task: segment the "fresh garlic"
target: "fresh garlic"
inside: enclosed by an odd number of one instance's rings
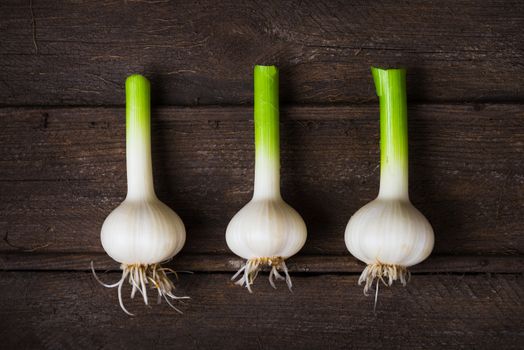
[[[146,305],[148,305],[147,285],[157,290],[158,303],[163,297],[169,305],[179,312],[168,299],[179,299],[188,297],[178,297],[173,294],[175,284],[168,278],[167,273],[174,273],[172,269],[164,268],[159,264],[174,257],[182,248],[185,242],[186,234],[183,223],[177,214],[158,199],[154,191],[151,152],[150,109],[150,83],[144,76],[132,75],[126,79],[126,154],[128,189],[127,197],[104,221],[101,232],[101,242],[104,249],[110,257],[121,264],[122,276],[118,282],[110,285],[100,282],[93,269],[93,273],[99,282],[108,288],[117,287],[120,306],[127,314],[132,315],[124,306],[122,298],[122,287],[127,278],[132,287],[131,298],[135,296],[136,291],[140,292]]]
[[[255,142],[255,177],[254,194],[252,200],[233,217],[226,230],[226,240],[229,247],[235,254],[247,260],[246,264],[233,276],[232,280],[240,277],[236,284],[245,286],[252,293],[251,287],[261,267],[266,266],[271,267],[269,278],[271,286],[275,289],[274,279],[285,279],[290,291],[292,283],[284,260],[295,254],[303,247],[307,235],[305,223],[299,214],[283,200],[280,194],[280,157],[279,134],[278,79],[278,69],[273,66],[255,66],[254,72],[255,88],[254,96]],[[279,270],[283,271],[285,277],[280,274]]]
[[[364,291],[366,295],[374,280],[377,280],[376,290],[378,294],[378,280],[389,286],[396,280],[400,280],[404,286],[410,278],[409,267],[419,263],[429,257],[434,245],[434,235],[432,227],[427,220],[410,202],[408,192],[408,149],[407,126],[407,108],[405,78],[405,69],[386,69],[371,68],[380,102],[381,169],[379,194],[377,198],[360,209],[350,219],[345,232],[346,245],[351,254],[368,265],[359,277],[359,285],[365,283]]]

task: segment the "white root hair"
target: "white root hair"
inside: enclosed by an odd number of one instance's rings
[[[107,288],[113,288],[117,287],[119,303],[123,311],[130,316],[135,316],[125,308],[122,296],[122,288],[127,278],[129,283],[132,287],[131,294],[131,298],[134,298],[137,291],[140,293],[144,301],[145,305],[149,305],[149,300],[147,292],[148,284],[152,289],[156,289],[158,293],[157,302],[159,304],[163,298],[169,306],[179,313],[183,312],[173,305],[170,300],[175,300],[190,299],[186,296],[182,297],[175,296],[173,293],[175,289],[174,283],[169,279],[168,274],[171,273],[178,279],[176,272],[169,268],[165,268],[158,264],[153,264],[149,265],[145,264],[123,264],[119,267],[122,269],[122,276],[120,280],[113,284],[109,284],[103,283],[97,275],[95,271],[93,261],[91,265],[92,272],[98,283]]]
[[[285,261],[282,257],[270,257],[272,258],[263,257],[261,258],[254,258],[247,260],[246,264],[240,268],[237,272],[231,279],[233,281],[239,277],[235,284],[246,287],[251,294],[252,292],[251,288],[260,270],[264,266],[272,267],[269,273],[269,284],[276,290],[275,280],[285,280],[290,291],[292,291],[292,282]],[[279,273],[279,269],[283,272],[285,276],[283,276]]]
[[[364,295],[368,296],[368,292],[375,280],[376,280],[375,294],[374,311],[375,312],[378,299],[379,282],[381,282],[387,286],[391,286],[394,281],[399,280],[404,287],[411,278],[411,274],[407,267],[393,264],[383,264],[378,262],[373,264],[368,264],[360,276],[358,281],[358,285],[364,283]]]

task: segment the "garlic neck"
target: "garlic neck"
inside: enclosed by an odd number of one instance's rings
[[[408,172],[407,165],[405,168],[401,166],[391,165],[387,165],[385,166],[381,166],[380,184],[380,188],[378,198],[387,199],[393,199],[404,200],[409,201],[408,180]]]
[[[274,159],[268,159],[267,157],[257,154],[255,164],[255,177],[254,192],[253,199],[281,199],[280,188],[280,167],[279,163],[274,161]]]

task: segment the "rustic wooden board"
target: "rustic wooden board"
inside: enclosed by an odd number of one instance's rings
[[[17,253],[0,253],[0,270],[9,271],[84,271],[89,270],[92,262],[94,267],[97,271],[120,271],[120,265],[104,253],[59,253],[19,252]],[[424,273],[524,273],[524,256],[520,255],[516,256],[442,256],[434,255],[423,262],[409,269],[413,274]],[[361,273],[364,268],[364,264],[348,254],[342,256],[328,255],[307,255],[299,254],[287,260],[286,263],[291,273],[299,272],[304,273]],[[182,253],[169,262],[163,265],[179,271],[202,272],[235,272],[245,264],[245,260],[231,254],[186,254]]]
[[[126,315],[119,309],[115,290],[107,290],[97,284],[89,273],[4,272],[0,274],[0,330],[3,348],[39,348],[52,349],[73,348],[131,349],[140,348],[171,349],[280,349],[343,349],[352,348],[389,349],[401,348],[418,349],[448,348],[503,349],[520,349],[524,338],[524,277],[520,275],[449,275],[415,276],[407,287],[381,288],[376,316],[372,311],[373,298],[363,296],[361,288],[356,285],[357,276],[331,275],[294,277],[294,294],[281,285],[276,291],[270,288],[264,274],[257,281],[253,295],[228,281],[230,274],[198,274],[181,276],[178,293],[191,295],[192,299],[179,306],[185,313],[180,316],[164,304],[147,308],[137,300],[133,301],[126,299],[126,306],[139,315],[133,318]],[[101,276],[105,280],[115,280],[120,275],[113,273]]]
[[[524,25],[524,4],[521,0],[445,1],[324,1],[213,1],[111,1],[3,0],[0,6],[0,105],[122,105],[123,78],[131,73],[143,72],[152,78],[156,102],[162,104],[227,104],[250,103],[252,94],[252,65],[257,64],[277,64],[281,69],[282,101],[320,103],[369,101],[375,98],[369,70],[370,65],[401,65],[409,68],[408,81],[410,99],[423,101],[524,101],[524,92],[522,88],[524,48],[521,30]]]
[[[137,348],[174,349],[345,349],[349,348],[404,349],[521,349],[524,341],[524,168],[524,39],[524,2],[499,0],[426,2],[298,0],[288,1],[110,1],[6,0],[0,2],[0,107],[0,120],[0,329],[1,349],[132,349]],[[116,292],[99,286],[87,270],[92,260],[104,281],[117,281],[119,266],[102,251],[98,236],[103,219],[123,198],[126,192],[124,126],[124,77],[139,72],[152,79],[154,106],[186,105],[195,108],[167,107],[153,111],[155,180],[159,197],[179,213],[189,229],[185,250],[166,265],[196,274],[181,273],[177,293],[193,297],[179,307],[185,312],[180,316],[164,304],[146,307],[138,300],[126,300],[126,305],[139,316],[131,319],[119,309]],[[347,253],[342,237],[349,215],[376,195],[378,187],[378,106],[369,70],[370,65],[407,67],[410,110],[411,200],[431,220],[436,232],[436,250],[428,260],[412,268],[413,278],[408,287],[381,288],[377,313],[373,315],[373,297],[365,297],[356,282],[363,265]],[[284,198],[303,215],[310,233],[304,250],[287,261],[295,284],[293,294],[282,283],[273,291],[262,272],[252,295],[229,280],[244,261],[230,253],[223,237],[231,216],[251,198],[253,170],[252,107],[252,89],[253,64],[277,64],[281,70],[282,129],[282,182]]]
[[[99,230],[104,218],[123,198],[126,191],[124,129],[124,111],[119,108],[65,108],[61,109],[1,109],[0,118],[4,121],[0,133],[0,229],[12,246],[1,241],[1,251],[29,250],[43,246],[38,252],[101,252]],[[436,254],[518,254],[524,251],[524,173],[524,140],[523,105],[411,105],[410,120],[412,199],[433,224],[436,232]],[[162,108],[154,112],[154,145],[155,175],[159,196],[180,214],[189,230],[185,253],[229,253],[223,235],[229,219],[250,199],[252,189],[253,157],[252,113],[250,108]],[[376,195],[378,187],[378,108],[374,106],[352,107],[284,107],[282,114],[282,146],[283,196],[304,216],[310,235],[302,254],[347,254],[342,234],[350,215]]]

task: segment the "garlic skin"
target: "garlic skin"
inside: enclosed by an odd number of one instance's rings
[[[111,258],[123,264],[156,264],[170,259],[182,249],[186,239],[186,233],[182,221],[176,213],[155,197],[142,200],[126,200],[117,207],[105,220],[101,231],[101,242],[104,249]]]
[[[434,246],[434,235],[432,227],[424,216],[407,200],[384,199],[379,197],[357,211],[351,218],[346,228],[345,235],[345,242],[348,249],[353,256],[367,264],[381,263],[387,265],[396,265],[408,267],[418,264],[429,256]]]
[[[229,248],[237,255],[247,260],[262,257],[280,257],[284,259],[294,255],[302,248],[305,243],[307,235],[306,225],[300,215],[290,206],[280,198],[274,199],[258,199],[254,198],[233,217],[226,230],[226,240]]]

